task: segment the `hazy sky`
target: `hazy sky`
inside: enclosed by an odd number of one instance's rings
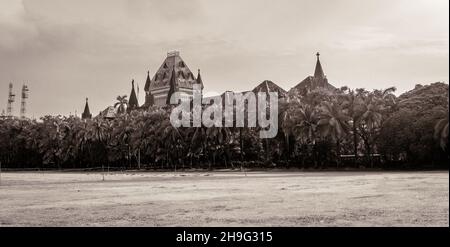
[[[6,108],[8,83],[13,81],[15,93],[19,96],[22,83],[26,82],[30,89],[30,98],[28,102],[28,116],[38,117],[45,114],[67,114],[83,111],[85,97],[89,97],[91,111],[95,116],[101,110],[114,103],[116,96],[130,93],[131,79],[135,79],[140,86],[139,103],[143,103],[144,97],[143,89],[147,70],[154,74],[165,58],[168,51],[179,50],[183,59],[194,73],[200,68],[206,91],[219,94],[225,90],[243,91],[251,89],[264,80],[269,79],[288,90],[314,71],[316,51],[320,51],[323,68],[330,82],[335,86],[364,87],[368,89],[396,86],[400,93],[413,88],[415,84],[449,80],[449,0],[270,0],[184,0],[0,0],[0,111]],[[18,115],[21,97],[17,97],[14,112]]]

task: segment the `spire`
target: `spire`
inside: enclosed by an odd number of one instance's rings
[[[200,69],[198,69],[198,73],[196,81],[197,84],[201,84],[201,89],[203,90],[204,87],[202,79],[200,73]]]
[[[176,77],[175,70],[175,66],[173,66],[172,73],[171,75],[169,84],[170,88],[168,94],[168,96],[166,100],[166,105],[170,105],[170,99],[174,92],[175,93],[177,90]]]
[[[321,65],[320,60],[319,58],[320,54],[318,51],[316,54],[317,57],[317,61],[315,69],[314,77],[317,78],[325,78],[325,76]]]
[[[147,76],[147,77],[144,89],[145,93],[145,100],[144,107],[148,107],[153,105],[154,104],[154,100],[153,96],[150,91],[150,87],[151,81],[149,74],[149,70]]]
[[[147,76],[147,77],[144,89],[145,92],[149,92],[150,91],[150,87],[151,81],[149,74],[149,70]]]
[[[129,111],[130,111],[138,107],[138,101],[136,93],[134,87],[134,78],[132,81],[132,88],[129,99],[128,106]]]
[[[82,119],[91,119],[92,117],[92,113],[91,115],[88,103],[88,98],[86,98],[86,101],[84,111],[82,114]]]

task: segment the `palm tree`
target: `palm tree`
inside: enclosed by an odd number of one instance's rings
[[[180,156],[179,151],[183,144],[182,142],[183,138],[179,128],[174,127],[170,122],[169,119],[165,119],[160,125],[160,127],[157,133],[160,133],[161,137],[160,139],[161,143],[160,144],[160,155],[158,159],[164,159],[168,168],[171,164],[175,164],[175,171],[176,169],[176,162]]]
[[[215,126],[207,129],[205,133],[206,134],[206,138],[207,146],[209,151],[212,156],[212,162],[210,159],[209,165],[209,169],[211,169],[211,162],[214,167],[216,164],[216,157],[227,152],[229,152],[229,145],[231,138],[231,133],[229,128],[225,127],[215,127]],[[225,161],[226,163],[226,158]]]
[[[342,106],[346,110],[347,114],[350,118],[351,127],[353,139],[353,146],[354,162],[355,167],[357,163],[358,153],[358,130],[357,126],[358,126],[361,119],[362,113],[362,101],[360,95],[354,92],[356,91],[352,90],[349,90],[349,93],[345,95],[344,101]]]
[[[383,118],[382,111],[383,110],[380,101],[375,100],[373,94],[368,94],[370,95],[366,96],[362,105],[362,111],[361,120],[358,129],[358,133],[363,140],[366,148],[366,152],[367,158],[373,168],[373,160],[371,156],[372,154],[373,145],[375,137],[377,131],[381,126]]]
[[[339,166],[340,160],[340,142],[342,137],[349,132],[350,128],[348,122],[351,118],[345,114],[340,105],[335,102],[332,103],[328,102],[324,102],[320,110],[318,125],[320,132],[323,136],[330,136],[332,140],[336,143],[337,151],[337,161],[336,159],[337,166]]]
[[[122,114],[126,112],[126,108],[128,105],[127,95],[120,96],[120,95],[116,97],[117,102],[114,104],[114,108],[117,108],[118,106],[118,110],[117,112],[118,114]]]
[[[311,154],[313,158],[314,166],[317,167],[316,150],[316,136],[318,117],[317,111],[315,107],[311,105],[307,104],[300,107],[301,108],[297,108],[291,113],[294,125],[293,128],[293,132],[295,139],[301,143],[305,144],[312,147],[312,152]],[[306,158],[302,157],[302,163],[303,165]]]

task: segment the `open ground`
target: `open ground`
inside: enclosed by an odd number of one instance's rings
[[[298,172],[272,171],[266,172],[119,172],[107,174],[103,182],[101,173],[38,172],[9,172],[1,174],[0,197],[0,226],[444,226],[449,227],[449,171],[435,172]]]

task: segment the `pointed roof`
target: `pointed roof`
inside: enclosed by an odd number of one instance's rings
[[[200,69],[198,69],[198,73],[196,81],[196,83],[201,85],[201,89],[204,89],[204,85],[200,74]]]
[[[95,118],[112,119],[114,119],[117,115],[117,108],[116,108],[113,106],[109,106],[98,114]]]
[[[88,98],[86,98],[86,101],[84,110],[82,114],[82,119],[91,119],[92,117],[92,113],[91,115],[88,103]]]
[[[145,92],[149,91],[150,87],[151,81],[149,74],[149,70],[147,76],[147,77],[144,89]]]
[[[325,75],[322,68],[319,57],[320,55],[320,54],[318,51],[316,55],[317,56],[317,60],[315,69],[314,76],[316,78],[325,78]]]
[[[306,92],[314,90],[318,88],[324,88],[328,90],[332,90],[336,89],[334,86],[329,83],[328,84],[328,80],[325,75],[319,59],[320,54],[318,51],[316,55],[317,56],[317,60],[315,69],[314,76],[309,76],[307,77],[289,91],[298,90],[302,92]]]
[[[175,66],[173,66],[172,73],[170,77],[170,81],[169,84],[170,88],[168,94],[168,96],[166,100],[166,104],[169,105],[170,105],[170,99],[172,95],[172,94],[176,92],[178,87],[177,88],[176,77],[175,70]]]
[[[175,51],[176,52],[169,52],[166,58],[163,63],[155,74],[150,84],[150,90],[155,90],[170,87],[171,74],[175,73],[176,77],[174,77],[175,82],[178,88],[192,88],[192,85],[196,83],[196,79],[195,79],[193,74],[186,64],[180,56],[179,52]]]
[[[273,82],[268,80],[265,80],[253,89],[252,92],[256,94],[256,93],[263,92],[267,93],[270,92],[277,92],[280,98],[281,97],[285,97],[287,92],[282,88]]]
[[[132,81],[132,88],[129,99],[128,106],[129,109],[134,109],[138,107],[139,105],[138,106],[138,101],[136,93],[134,87],[134,78]]]

